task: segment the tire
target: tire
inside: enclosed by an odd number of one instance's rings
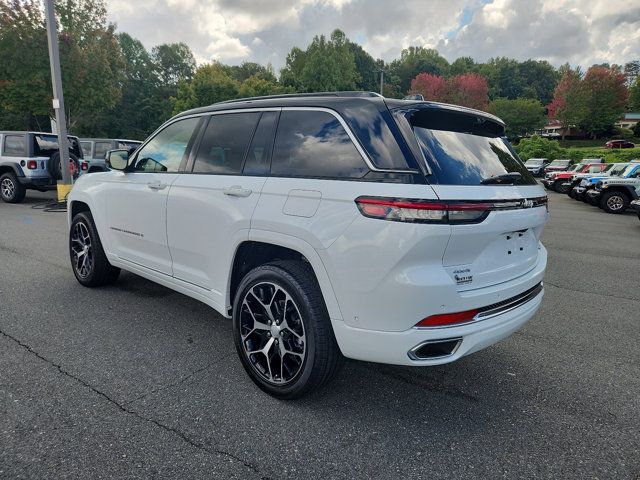
[[[69,233],[69,252],[72,269],[79,283],[87,287],[97,287],[110,284],[116,281],[120,273],[120,269],[112,266],[108,261],[103,249],[98,233],[90,212],[81,212],[74,216]]]
[[[563,187],[562,184],[565,183],[563,180],[558,180],[554,182],[553,186],[553,190],[557,192],[558,193],[566,193],[566,187]]]
[[[627,196],[623,193],[618,191],[611,191],[605,193],[602,195],[600,204],[602,209],[609,213],[616,214],[624,212],[627,208],[629,204],[629,200]]]
[[[577,197],[577,196],[576,192],[571,188],[568,193],[569,197],[575,200],[579,199]]]
[[[49,173],[53,179],[58,180],[62,180],[62,171],[59,151],[55,151],[50,158],[47,166]],[[73,154],[69,152],[70,162],[74,165],[73,178],[75,179],[78,177],[80,169],[80,164],[78,158]]]
[[[20,203],[24,200],[26,193],[26,188],[18,180],[15,174],[11,172],[8,172],[0,176],[0,196],[5,203]]]
[[[336,374],[344,361],[334,336],[328,313],[317,281],[309,265],[301,261],[278,261],[254,268],[243,279],[238,288],[233,307],[233,326],[234,342],[243,367],[251,379],[260,389],[277,398],[286,400],[299,398],[312,392],[330,381]]]

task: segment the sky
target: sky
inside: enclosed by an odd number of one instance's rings
[[[148,49],[160,43],[184,42],[191,48],[199,64],[217,60],[231,65],[249,61],[270,64],[277,70],[283,67],[287,54],[294,45],[305,49],[315,35],[328,34],[337,27],[343,30],[349,39],[358,43],[375,58],[391,61],[407,46],[420,46],[437,49],[450,62],[461,56],[470,56],[480,63],[498,55],[523,60],[531,58],[547,60],[556,66],[566,63],[587,67],[595,63],[623,64],[640,58],[640,1],[636,0],[134,0],[107,0],[108,18],[122,30],[141,40]]]

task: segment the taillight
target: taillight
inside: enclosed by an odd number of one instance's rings
[[[33,160],[29,160],[27,163],[27,168],[32,170],[37,169],[37,161]]]
[[[88,169],[88,165],[86,161],[83,161],[81,164],[81,168],[82,170],[86,170]]]
[[[430,316],[422,320],[414,326],[419,328],[432,327],[452,326],[453,325],[467,323],[473,321],[475,316],[479,313],[478,309],[446,314],[438,314]]]
[[[483,221],[492,209],[492,204],[488,203],[416,200],[369,197],[359,197],[355,201],[361,213],[366,217],[394,221],[414,223],[475,223]]]

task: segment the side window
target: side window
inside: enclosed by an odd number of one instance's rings
[[[153,172],[174,173],[178,171],[183,158],[187,153],[187,147],[197,125],[200,119],[196,117],[177,121],[167,126],[145,145],[138,153],[133,170],[137,172]]]
[[[246,175],[264,175],[269,173],[271,154],[275,125],[278,113],[276,112],[264,112],[262,115],[250,146],[248,151],[243,172]]]
[[[84,158],[91,157],[91,142],[85,141],[80,142],[80,143]]]
[[[10,156],[17,156],[26,155],[26,141],[24,135],[6,135],[4,142],[4,154]]]
[[[225,174],[240,174],[246,151],[261,113],[255,113],[235,113],[216,115],[211,116],[201,141],[194,164],[193,173]]]
[[[636,168],[636,170],[628,177],[633,178],[640,178],[640,168]]]
[[[112,148],[112,143],[110,142],[95,142],[94,153],[93,158],[96,159],[104,159],[106,156],[107,151],[111,150]]]
[[[368,171],[367,167],[358,151],[340,122],[332,114],[321,111],[303,111],[285,110],[281,114],[277,132],[271,169],[271,175],[340,178],[359,178],[364,176]]]

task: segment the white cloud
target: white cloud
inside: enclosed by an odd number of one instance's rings
[[[471,56],[480,62],[496,56],[507,56],[523,60],[529,58],[546,59],[556,65],[568,62],[588,67],[592,63],[621,63],[640,58],[640,6],[636,0],[594,0],[579,2],[572,0],[464,0],[429,1],[415,0],[243,0],[107,0],[110,19],[118,23],[120,29],[140,39],[149,48],[159,43],[183,41],[189,45],[200,63],[217,59],[231,64],[247,60],[282,67],[287,53],[293,46],[306,47],[315,34],[328,34],[335,28],[340,28],[376,58],[381,57],[388,61],[397,57],[402,49],[412,45],[418,45],[437,48],[450,62],[459,56]]]

